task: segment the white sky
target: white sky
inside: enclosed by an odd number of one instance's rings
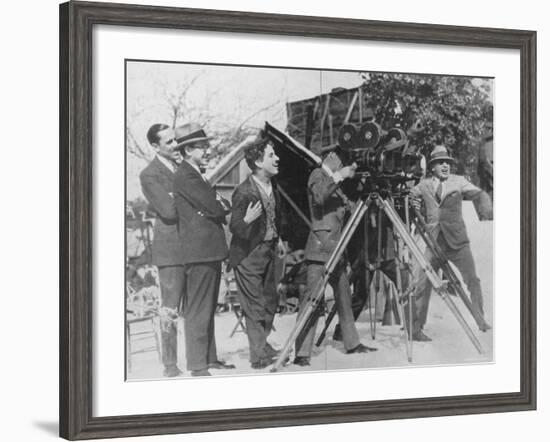
[[[261,67],[132,61],[127,63],[127,123],[138,142],[147,147],[146,132],[153,123],[172,124],[172,116],[166,95],[178,93],[188,87],[185,105],[186,110],[176,125],[191,122],[206,124],[206,132],[219,132],[224,128],[235,128],[246,120],[248,126],[262,128],[266,120],[283,130],[287,127],[286,103],[313,97],[328,92],[337,87],[349,88],[358,87],[362,83],[361,72],[350,72]],[[141,195],[137,175],[146,163],[129,155],[127,175],[128,199]]]
[[[162,123],[171,124],[171,114],[165,94],[182,90],[196,78],[188,92],[186,104],[189,108],[187,115],[183,114],[180,124],[192,121],[199,115],[199,110],[206,110],[209,118],[194,122],[206,123],[206,130],[221,127],[236,127],[253,115],[247,122],[248,126],[262,128],[266,120],[284,131],[286,124],[286,103],[311,97],[328,92],[336,87],[350,88],[359,86],[362,82],[359,72],[335,72],[314,70],[185,64],[179,63],[127,62],[127,122],[138,142],[147,147],[146,132],[153,123]],[[139,171],[145,166],[146,162],[129,155],[127,167],[127,198],[131,200],[141,195],[138,177]]]
[[[206,65],[199,65],[176,63],[128,62],[127,79],[128,116],[130,124],[135,124],[135,115],[139,114],[139,120],[148,117],[150,121],[147,126],[168,117],[164,92],[181,90],[196,77],[199,77],[189,90],[188,99],[189,104],[195,107],[210,107],[211,112],[218,118],[217,124],[245,119],[260,109],[270,107],[269,111],[263,112],[254,117],[249,123],[260,128],[266,119],[283,129],[286,124],[286,114],[285,103],[311,97],[328,92],[335,87],[356,87],[362,83],[358,72],[336,72],[313,70]]]

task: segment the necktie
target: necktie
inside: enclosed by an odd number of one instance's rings
[[[437,188],[436,191],[436,199],[438,203],[441,203],[442,193],[442,183],[440,180]]]

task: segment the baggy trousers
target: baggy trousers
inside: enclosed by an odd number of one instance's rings
[[[217,351],[216,347],[214,319],[219,292],[221,273],[221,261],[201,263],[190,263],[185,265],[185,281],[184,288],[185,294],[183,306],[184,329],[186,352],[187,370],[199,370],[207,368],[208,364],[217,362]]]
[[[360,342],[353,315],[351,291],[347,275],[345,271],[345,266],[339,264],[330,277],[329,283],[333,289],[340,325],[342,332],[344,346],[346,350],[351,350],[361,343]],[[309,261],[307,269],[307,286],[303,297],[300,301],[299,319],[305,310],[309,297],[314,294],[313,292],[324,276],[324,263],[319,262]],[[312,350],[318,319],[316,319],[309,330],[307,334],[301,333],[296,341],[296,356],[305,357],[310,357]]]
[[[247,257],[240,262],[234,272],[238,290],[239,299],[245,319],[246,329],[250,350],[250,362],[255,363],[269,357],[273,349],[266,341],[271,331],[278,304],[278,296],[275,277],[275,242],[271,241],[261,242]]]
[[[461,274],[463,279],[467,286],[470,293],[473,310],[473,315],[478,326],[485,324],[483,306],[483,298],[481,288],[480,280],[477,275],[474,262],[469,243],[458,249],[454,249],[450,248],[441,233],[436,240],[438,244],[449,261],[450,261],[457,267]],[[418,277],[416,295],[414,301],[412,334],[416,333],[420,331],[426,323],[430,298],[431,296],[432,286],[424,272],[420,270]],[[439,270],[437,261],[428,247],[425,253],[426,258],[431,264],[435,271]],[[407,319],[409,315],[405,315]]]
[[[184,266],[164,266],[158,267],[161,292],[161,306],[162,310],[161,319],[161,332],[162,360],[164,367],[172,367],[177,365],[177,320],[179,307],[184,293],[184,287],[185,275]]]

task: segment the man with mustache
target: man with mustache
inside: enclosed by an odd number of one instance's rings
[[[267,341],[278,305],[277,282],[275,276],[275,263],[277,254],[285,254],[285,249],[281,237],[281,229],[280,198],[273,179],[278,173],[279,160],[270,142],[266,138],[261,138],[245,148],[245,159],[252,173],[245,181],[238,186],[232,197],[232,214],[230,224],[232,236],[229,254],[229,264],[234,270],[240,303],[244,314],[247,334],[250,350],[250,362],[253,369],[262,369],[271,364],[278,353]]]
[[[484,332],[492,328],[484,319],[483,300],[480,281],[477,275],[466,229],[462,214],[462,201],[478,198],[483,191],[471,183],[465,178],[451,173],[451,165],[456,161],[449,155],[446,146],[436,146],[430,154],[428,168],[432,172],[432,176],[424,179],[411,190],[411,195],[418,200],[414,203],[419,207],[419,200],[424,201],[428,231],[439,245],[447,258],[457,267],[470,292],[474,317],[480,330]],[[421,272],[418,278],[413,313],[412,338],[416,341],[432,341],[422,330],[426,322],[429,303],[432,287],[425,273]],[[429,249],[426,250],[426,257],[437,271],[438,266],[436,261]]]

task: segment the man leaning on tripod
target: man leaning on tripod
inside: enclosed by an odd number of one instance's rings
[[[354,176],[356,165],[343,167],[342,161],[334,149],[327,149],[322,153],[323,159],[322,166],[312,171],[308,181],[308,195],[312,224],[312,228],[307,241],[305,251],[305,259],[307,263],[307,288],[301,300],[300,312],[304,311],[309,298],[319,281],[323,279],[324,266],[334,250],[341,236],[348,200],[340,188],[343,181]],[[351,303],[351,290],[346,271],[346,264],[343,258],[330,277],[329,282],[333,289],[346,354],[363,353],[377,350],[361,344],[355,323]],[[309,366],[317,320],[315,320],[308,332],[297,337],[294,364],[302,366]]]
[[[479,197],[483,191],[461,176],[451,174],[451,165],[456,161],[448,154],[446,146],[436,146],[430,155],[427,169],[431,170],[432,176],[424,179],[411,190],[414,205],[419,209],[421,200],[424,204],[428,232],[438,244],[449,261],[453,262],[460,272],[470,292],[474,318],[480,330],[484,332],[492,327],[485,321],[483,309],[483,299],[480,282],[477,275],[466,229],[462,214],[462,199],[471,200]],[[432,288],[425,273],[421,272],[418,278],[413,312],[412,339],[418,341],[428,341],[432,340],[423,332],[423,327],[426,322],[429,303]],[[437,261],[428,248],[425,255],[436,271],[438,267]]]

